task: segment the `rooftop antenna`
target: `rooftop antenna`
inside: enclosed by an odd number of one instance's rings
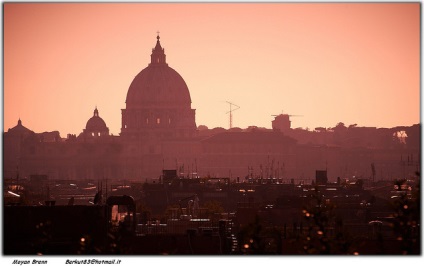
[[[230,125],[229,127],[231,130],[232,126],[232,112],[240,108],[241,107],[233,103],[226,101],[226,102],[230,104],[230,108],[229,112],[225,113],[228,114],[228,113],[230,114],[229,118],[230,120],[229,119],[230,123],[229,121]],[[237,107],[233,109],[233,106]]]

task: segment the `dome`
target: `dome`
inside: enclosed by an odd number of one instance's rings
[[[9,128],[8,133],[19,135],[23,135],[27,134],[34,133],[34,132],[23,126],[22,123],[21,119],[19,118],[17,126],[13,127],[14,128]]]
[[[106,124],[102,118],[99,115],[97,108],[94,111],[93,117],[90,118],[87,122],[86,127],[84,131],[86,133],[96,133],[95,135],[98,133],[104,133],[108,134],[109,129],[107,128]]]
[[[152,49],[151,60],[147,67],[141,70],[132,81],[128,90],[126,100],[126,109],[121,109],[122,113],[121,136],[131,140],[137,140],[153,138],[159,139],[174,138],[186,138],[194,136],[196,128],[195,119],[195,110],[191,108],[191,100],[188,88],[183,78],[173,69],[166,62],[166,56],[157,35],[156,46]]]
[[[136,76],[132,82],[129,88],[126,99],[126,105],[127,109],[134,108],[142,108],[154,106],[159,107],[168,106],[166,107],[176,106],[185,107],[191,105],[191,100],[188,88],[183,78],[173,69],[166,64],[164,49],[160,46],[159,37],[158,35],[156,46],[152,51],[151,59],[151,63]]]
[[[88,121],[86,125],[86,129],[89,131],[102,131],[106,129],[107,128],[106,124],[103,119],[97,116],[92,116]]]
[[[151,66],[151,65],[144,69],[135,77],[130,86],[127,95],[126,102],[127,108],[147,107],[153,105],[157,106],[178,104],[176,105],[186,104],[190,105],[191,101],[188,88],[182,77],[173,69],[166,65],[158,66]]]

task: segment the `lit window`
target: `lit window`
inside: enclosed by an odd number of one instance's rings
[[[149,124],[149,120],[150,119],[146,118],[146,124]]]
[[[160,124],[160,118],[157,118],[156,122],[158,123],[156,124]]]

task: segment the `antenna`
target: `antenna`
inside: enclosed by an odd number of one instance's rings
[[[233,103],[226,101],[226,102],[230,104],[230,111],[225,114],[228,114],[229,112],[230,116],[229,119],[230,121],[229,124],[230,122],[229,127],[231,130],[232,126],[232,112],[240,108],[241,107]],[[232,108],[233,104],[236,108],[234,109]]]

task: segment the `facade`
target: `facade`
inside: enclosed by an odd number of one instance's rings
[[[294,167],[295,159],[296,141],[280,132],[267,132],[254,131],[250,132],[226,132],[209,137],[202,140],[202,160],[203,158],[202,170],[209,175],[219,177],[223,177],[227,176],[233,179],[237,178],[241,181],[247,178],[280,178],[282,179],[294,176],[296,172]]]
[[[160,38],[158,35],[156,45],[152,50],[150,64],[135,77],[129,87],[126,99],[126,108],[122,110],[121,142],[123,151],[121,155],[121,176],[127,179],[151,178],[158,177],[163,169],[174,169],[180,164],[192,165],[199,155],[198,144],[194,141],[196,131],[195,110],[191,108],[191,99],[188,87],[182,77],[166,63],[166,55],[160,43]]]

